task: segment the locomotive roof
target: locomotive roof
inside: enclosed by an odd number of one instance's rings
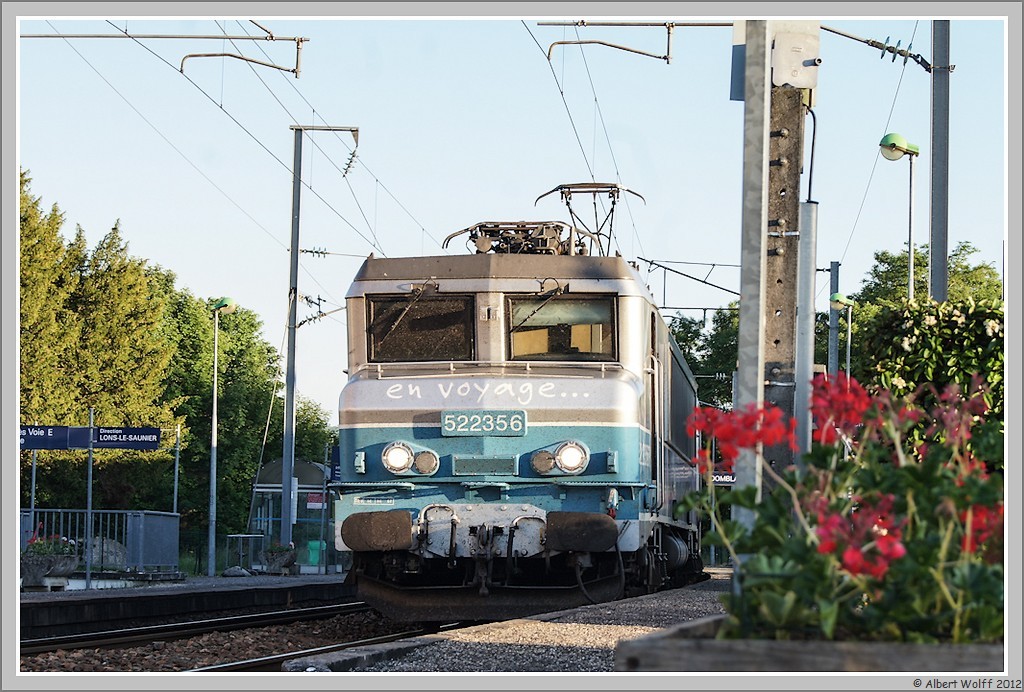
[[[422,257],[367,258],[356,273],[346,297],[352,298],[369,293],[405,293],[414,285],[433,279],[441,292],[499,292],[530,293],[549,285],[551,278],[572,291],[615,293],[622,296],[640,296],[652,301],[649,290],[637,270],[621,256],[605,257],[586,255],[556,255],[480,253],[469,255],[449,255]]]
[[[564,255],[479,253],[466,255],[389,258],[376,258],[371,255],[364,263],[354,280],[395,279],[423,279],[425,271],[437,278],[513,278],[532,277],[545,272],[549,275],[601,279],[623,279],[634,278],[634,271],[622,257],[601,257],[581,255],[570,256]]]

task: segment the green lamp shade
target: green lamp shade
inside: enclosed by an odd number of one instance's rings
[[[909,154],[913,156],[919,154],[919,147],[908,142],[905,137],[897,133],[888,133],[882,139],[879,144],[881,155],[889,160],[898,160],[905,154]]]
[[[214,304],[213,309],[223,314],[229,314],[235,311],[237,304],[234,299],[227,297],[223,297]]]
[[[842,310],[848,307],[852,307],[855,303],[841,293],[833,293],[830,297],[830,304],[833,309],[838,310]]]

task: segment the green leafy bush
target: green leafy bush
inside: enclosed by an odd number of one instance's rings
[[[913,394],[920,405],[929,409],[938,403],[941,391],[952,384],[966,390],[975,375],[981,375],[985,384],[984,400],[989,408],[981,442],[985,447],[973,449],[993,468],[1003,466],[1004,354],[1004,303],[999,300],[968,300],[958,302],[910,301],[898,306],[883,306],[874,317],[866,322],[855,342],[865,364],[864,378],[898,397]]]

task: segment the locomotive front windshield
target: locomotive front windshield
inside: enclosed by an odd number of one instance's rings
[[[578,297],[550,296],[518,296],[508,298],[508,318],[510,341],[510,359],[515,360],[554,360],[615,361],[615,313],[613,296]]]
[[[375,362],[465,361],[473,359],[474,343],[473,296],[429,296],[405,295],[396,297],[368,297],[368,322],[369,360]]]

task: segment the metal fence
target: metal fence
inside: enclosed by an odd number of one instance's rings
[[[34,534],[40,537],[58,536],[75,541],[84,568],[86,556],[87,539],[92,539],[92,569],[101,571],[136,572],[177,572],[179,560],[179,513],[125,510],[93,510],[89,527],[87,510],[57,509],[22,510],[20,516],[20,544],[23,551]]]

